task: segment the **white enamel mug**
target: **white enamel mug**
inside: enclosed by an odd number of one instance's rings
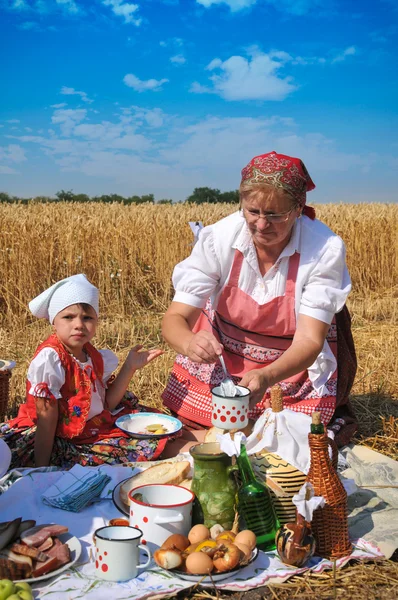
[[[149,545],[152,551],[160,547],[171,534],[178,534],[187,535],[191,527],[192,519],[192,506],[195,495],[189,490],[180,486],[165,484],[148,484],[134,488],[129,492],[130,508],[130,525],[139,528],[143,531],[142,543]]]
[[[250,398],[250,390],[244,386],[236,385],[240,395],[232,398],[226,397],[221,394],[221,386],[214,387],[211,391],[212,395],[212,418],[211,422],[213,426],[227,430],[234,429],[242,429],[248,425],[249,402]]]
[[[138,572],[138,568],[144,569],[149,566],[151,559],[151,554],[148,548],[140,544],[142,533],[140,529],[129,526],[105,526],[96,530],[93,537],[94,545],[94,552],[96,576],[104,580],[117,582],[126,581],[135,578]],[[139,550],[144,551],[147,555],[148,559],[145,563],[139,564],[140,557]]]

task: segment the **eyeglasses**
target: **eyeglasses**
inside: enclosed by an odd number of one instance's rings
[[[250,220],[254,222],[261,218],[266,219],[270,223],[282,223],[288,220],[290,215],[295,209],[293,208],[288,211],[280,213],[261,214],[258,212],[245,208],[243,208],[247,215]]]

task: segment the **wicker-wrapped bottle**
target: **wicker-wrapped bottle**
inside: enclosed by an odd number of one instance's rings
[[[326,502],[323,508],[315,509],[311,525],[316,541],[316,555],[329,559],[334,559],[349,555],[352,549],[348,534],[347,507],[347,494],[336,472],[337,464],[337,448],[335,444],[326,434],[322,425],[319,412],[313,412],[312,417],[311,433],[309,435],[309,441],[311,461],[307,479],[313,486],[315,495],[324,497]],[[330,459],[328,449],[330,445],[333,453],[333,464]]]
[[[296,508],[292,501],[293,496],[298,493],[300,489],[306,480],[306,475],[277,454],[266,450],[262,450],[251,458],[256,475],[263,480],[267,484],[278,519],[281,525],[288,522],[294,522],[296,515]],[[270,394],[271,398],[271,408],[274,414],[283,411],[283,396],[281,387],[276,385],[271,388]]]

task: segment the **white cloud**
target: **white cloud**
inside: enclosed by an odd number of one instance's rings
[[[357,55],[359,50],[354,46],[348,47],[339,53],[325,57],[321,56],[293,56],[282,50],[273,50],[268,53],[264,53],[256,46],[252,46],[247,49],[248,58],[241,56],[232,56],[223,62],[220,58],[215,58],[207,65],[206,70],[215,73],[209,77],[211,85],[204,85],[197,81],[191,83],[190,92],[198,94],[216,94],[227,100],[283,100],[298,88],[291,76],[281,74],[282,69],[287,66],[329,65],[341,62],[350,56]]]
[[[185,41],[181,38],[177,37],[172,37],[174,38],[168,38],[170,39],[160,41],[159,44],[162,47],[171,47],[180,48],[183,46],[184,42]]]
[[[283,100],[298,87],[292,83],[291,77],[279,75],[279,71],[292,59],[286,52],[274,51],[267,54],[257,51],[252,53],[251,59],[240,56],[232,56],[224,62],[217,58],[212,60],[206,68],[210,71],[220,71],[210,77],[213,85],[211,89],[202,86],[196,82],[191,86],[191,93],[207,93],[211,91],[228,100]]]
[[[5,5],[6,8],[17,11],[23,11],[30,10],[30,7],[28,3],[24,0],[6,0]]]
[[[30,21],[26,21],[26,22],[21,23],[17,26],[19,30],[28,31],[41,31],[41,28],[37,22]]]
[[[271,5],[276,9],[282,12],[286,12],[293,15],[298,16],[302,16],[310,12],[310,11],[314,12],[318,9],[327,8],[328,5],[330,5],[330,0],[266,0],[267,3]]]
[[[119,17],[123,18],[125,24],[131,24],[139,26],[143,20],[135,15],[139,9],[139,5],[130,3],[123,0],[102,0],[102,2],[105,6],[109,6],[114,14]]]
[[[24,0],[6,0],[2,2],[6,9],[21,12],[37,13],[43,15],[55,12],[59,10],[66,14],[75,15],[81,13],[82,10],[75,0],[32,0],[28,1]]]
[[[171,57],[170,58],[170,62],[172,62],[174,64],[183,64],[186,62],[186,58],[181,54],[178,54]]]
[[[85,109],[58,109],[55,110],[51,119],[51,123],[60,125],[61,131],[64,136],[69,136],[72,132],[76,125],[82,121],[86,118],[87,112]]]
[[[133,74],[126,74],[122,81],[128,86],[132,88],[136,91],[140,92],[149,91],[160,91],[163,85],[170,80],[164,78],[160,80],[153,79],[145,80],[141,80]]]
[[[76,89],[64,86],[61,89],[60,94],[63,95],[76,95],[80,96],[83,101],[88,103],[92,103],[94,101],[89,98],[85,92],[74,90]]]
[[[189,91],[192,93],[200,94],[204,94],[215,93],[213,89],[203,85],[197,82],[193,82],[190,87]]]
[[[18,119],[10,119],[6,121],[7,123],[12,124],[20,123],[20,120]]]
[[[10,144],[7,146],[0,147],[0,173],[6,175],[10,175],[17,174],[17,170],[7,164],[8,163],[20,163],[26,160],[25,151],[20,145],[16,144]]]
[[[15,144],[11,144],[6,147],[0,147],[0,161],[8,161],[18,163],[22,162],[26,160],[25,151],[20,145]]]
[[[0,165],[0,174],[7,175],[9,175],[18,174],[18,171],[10,167],[4,165]]]
[[[131,115],[134,122],[139,126],[143,124],[147,124],[150,128],[159,128],[163,126],[167,117],[160,108],[148,109],[137,106],[133,106],[130,108],[124,110],[125,114]]]
[[[207,8],[211,7],[213,5],[219,5],[224,4],[228,6],[231,10],[233,12],[241,10],[245,8],[248,8],[256,4],[257,0],[196,0],[198,4],[199,4]]]
[[[158,198],[171,197],[177,200],[186,198],[194,188],[206,185],[224,190],[235,189],[239,184],[240,170],[253,156],[272,150],[302,158],[320,190],[324,189],[324,183],[328,180],[329,196],[321,192],[320,200],[335,201],[335,174],[338,173],[340,183],[350,181],[357,185],[362,181],[358,174],[381,162],[380,157],[364,153],[344,153],[338,140],[329,139],[320,132],[301,133],[299,126],[292,118],[276,116],[262,117],[208,117],[199,121],[166,114],[159,108],[130,107],[118,108],[118,114],[108,120],[96,121],[92,111],[56,109],[52,116],[52,127],[41,135],[7,135],[16,142],[5,148],[0,155],[3,172],[11,175],[16,163],[25,159],[25,148],[28,144],[34,147],[35,164],[43,153],[54,165],[53,174],[54,188],[59,190],[66,176],[76,190],[86,177],[86,187],[93,193],[106,193],[116,189],[124,195],[154,193]],[[36,189],[32,189],[32,183],[29,178],[30,194],[43,193],[42,183],[36,183]],[[309,198],[319,200],[316,190]]]
[[[66,105],[67,107],[67,103],[57,103],[59,104],[55,104],[51,105],[51,108],[56,108],[56,109],[65,107]]]
[[[80,9],[77,5],[74,0],[56,0],[56,4],[62,7],[68,12],[72,14],[74,14],[78,13]]]
[[[325,7],[329,4],[329,0],[263,0],[263,4],[269,4],[279,11],[298,16],[304,15],[311,11]],[[258,0],[196,0],[198,4],[202,5],[206,8],[217,5],[225,5],[230,8],[231,12],[236,12],[254,6]]]
[[[342,62],[343,61],[349,56],[353,56],[353,55],[357,54],[357,50],[355,46],[350,46],[336,56],[332,59],[332,63]]]

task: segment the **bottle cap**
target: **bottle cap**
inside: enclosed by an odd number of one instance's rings
[[[317,425],[321,424],[321,413],[316,411],[317,412],[313,412],[311,416],[312,418],[312,424]]]
[[[283,396],[282,389],[279,385],[275,385],[273,386],[272,386],[270,391],[271,403],[271,407],[273,412],[281,412],[283,409]]]

